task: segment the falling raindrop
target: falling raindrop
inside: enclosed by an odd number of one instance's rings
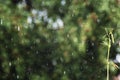
[[[120,48],[118,46],[117,51],[120,52]]]
[[[67,34],[67,38],[69,38],[69,36],[71,35]]]
[[[58,64],[57,63],[56,60],[53,60],[52,63],[54,66]]]
[[[46,65],[48,66],[48,62]]]
[[[93,55],[92,58],[93,59],[94,59]]]
[[[4,20],[0,19],[0,23],[2,26],[3,22],[3,21]]]
[[[63,58],[61,57],[60,56],[60,61],[63,62]]]
[[[74,17],[74,14],[70,15],[73,17]]]
[[[33,19],[32,18],[30,15],[27,19],[27,23],[30,24],[31,24]]]
[[[17,75],[17,79],[19,79],[19,75]]]
[[[112,13],[113,12],[117,11],[115,9],[111,9]]]
[[[18,56],[17,60],[19,61],[20,59]]]
[[[94,46],[94,43],[92,43],[92,46]]]
[[[120,45],[120,40],[118,43],[119,47]]]
[[[15,42],[13,45],[14,46],[16,46]]]
[[[75,53],[72,53],[72,57],[74,54]]]
[[[33,46],[29,47],[32,49],[33,49]]]
[[[100,23],[100,19],[97,19],[97,23]]]
[[[61,5],[65,6],[64,5],[67,3],[65,2],[67,1],[63,0],[61,1]]]
[[[66,72],[66,71],[64,71],[63,73],[65,76]]]
[[[8,48],[7,44],[5,47],[6,48]]]
[[[11,41],[13,41],[13,38],[11,38]]]
[[[80,69],[82,70],[83,68],[81,65]]]
[[[18,31],[20,31],[20,27],[19,26],[17,27]]]
[[[10,61],[9,64],[10,67],[12,65]]]
[[[36,54],[40,53],[38,52],[40,51],[36,51]]]

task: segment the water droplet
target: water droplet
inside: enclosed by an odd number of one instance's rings
[[[53,60],[52,63],[54,66],[58,64],[57,63],[56,60]]]
[[[10,67],[12,65],[10,61],[9,64]]]
[[[119,47],[120,45],[120,40],[118,43]]]
[[[63,62],[63,58],[61,57],[60,56],[60,61]]]
[[[80,67],[81,71],[83,68],[84,67]]]
[[[19,79],[19,75],[17,75],[17,79]]]
[[[5,47],[6,48],[8,48],[7,44]]]
[[[48,66],[48,62],[46,65]]]
[[[36,51],[36,54],[40,53],[38,52],[40,51]]]
[[[11,41],[13,41],[13,38],[11,38]]]
[[[111,9],[112,13],[113,12],[117,11],[115,9]]]
[[[72,53],[72,57],[74,54],[75,53]]]
[[[2,26],[3,22],[3,21],[4,20],[0,19],[0,23]]]
[[[20,59],[18,56],[17,60],[19,61]]]
[[[19,26],[17,27],[18,31],[20,31],[20,27]]]
[[[31,24],[33,20],[31,16],[30,15],[27,19],[27,23],[30,24]]]
[[[65,2],[67,1],[63,0],[61,1],[61,5],[65,6],[64,5],[67,3]]]
[[[66,71],[64,71],[63,73],[65,76],[66,72]]]
[[[92,46],[94,46],[94,43],[92,43]]]
[[[120,48],[118,46],[117,51],[120,52]]]
[[[92,58],[93,59],[94,59],[93,55]]]
[[[69,36],[71,35],[67,34],[67,38],[71,37]]]
[[[97,19],[97,23],[101,22],[100,21],[100,19]]]
[[[32,49],[33,49],[33,46],[29,47]]]
[[[70,15],[73,17],[74,17],[74,14]]]

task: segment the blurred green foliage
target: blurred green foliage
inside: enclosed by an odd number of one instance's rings
[[[105,33],[105,28],[114,28],[114,33],[115,43],[112,45],[110,53],[110,59],[114,59],[116,54],[120,53],[120,49],[118,44],[119,42],[119,38],[120,34],[119,30],[120,24],[119,19],[120,21],[120,1],[118,0],[61,0],[7,0],[0,0],[0,80],[106,80],[106,63],[107,47],[102,43],[105,39],[106,31]],[[116,72],[114,67],[110,64],[110,71],[112,76]]]

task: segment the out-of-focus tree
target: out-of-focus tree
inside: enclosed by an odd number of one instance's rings
[[[119,42],[119,35],[120,35],[119,31],[120,23],[119,21],[120,17],[119,12],[120,14],[120,0],[105,0],[107,1],[102,0],[98,1],[99,0],[33,0],[9,0],[3,1],[1,0],[0,3],[0,79],[3,80],[104,80],[106,77],[106,63],[107,47],[102,44],[104,39],[104,35],[106,35],[104,28],[113,28],[114,30],[115,44],[112,44],[110,56],[110,59],[114,59],[116,54],[120,51],[118,44]],[[110,68],[111,74],[115,73],[115,68],[111,64]]]

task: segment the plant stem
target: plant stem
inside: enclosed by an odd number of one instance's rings
[[[110,53],[111,41],[109,37],[108,45],[107,58],[107,80],[109,80],[109,57]]]

